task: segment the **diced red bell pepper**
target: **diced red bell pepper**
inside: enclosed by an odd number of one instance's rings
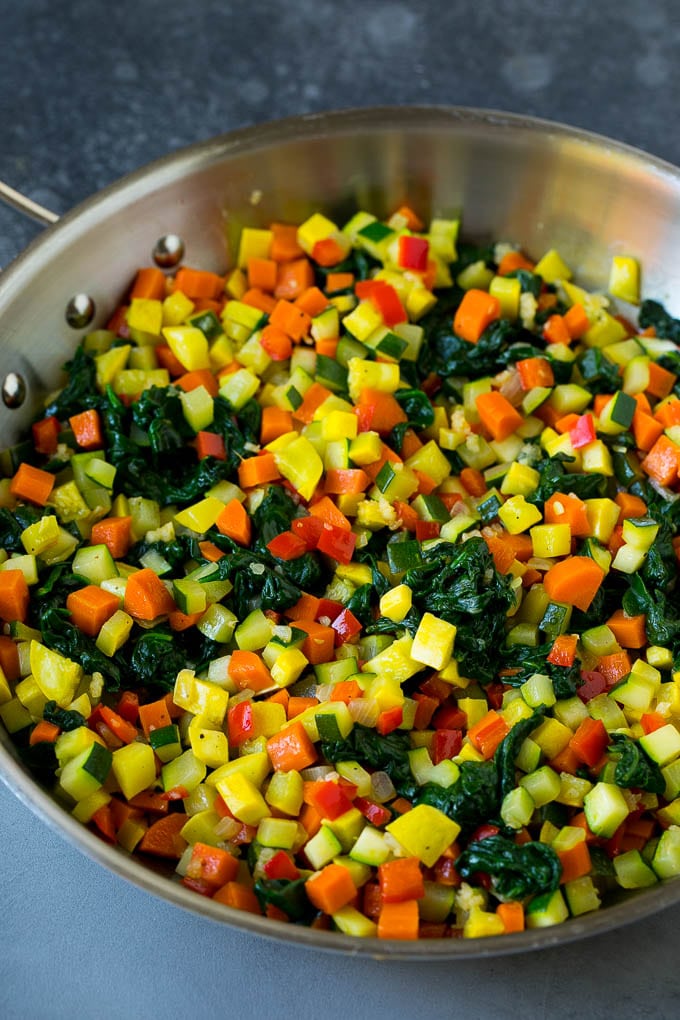
[[[592,767],[596,765],[604,753],[609,743],[609,736],[605,727],[601,720],[588,717],[582,721],[569,741],[569,746],[579,760],[587,766]]]
[[[230,708],[227,713],[228,733],[229,744],[233,746],[238,746],[254,734],[255,726],[252,704],[250,701],[242,701]]]
[[[403,721],[403,707],[398,705],[380,712],[376,725],[376,731],[382,735],[386,735],[398,728]]]
[[[317,548],[317,544],[323,530],[323,521],[319,518],[309,514],[308,516],[296,518],[291,522],[291,529],[295,535],[304,541],[306,547],[306,551],[312,551]]]
[[[415,692],[412,697],[417,704],[414,721],[414,729],[420,730],[425,729],[429,726],[433,715],[439,706],[439,701],[435,698],[423,693]]]
[[[139,698],[137,693],[126,689],[121,695],[116,706],[117,713],[128,722],[136,724],[139,717]]]
[[[349,564],[353,556],[357,538],[355,533],[324,522],[323,528],[317,544],[317,550],[328,555],[342,564]]]
[[[320,781],[313,784],[307,791],[305,795],[305,800],[318,811],[319,815],[332,821],[352,808],[352,802],[345,792],[336,781]]]
[[[432,721],[435,729],[444,729],[459,730],[464,728],[467,722],[467,714],[456,703],[448,703],[441,706],[435,714]]]
[[[596,439],[596,434],[592,414],[587,413],[580,416],[575,426],[569,432],[571,444],[574,449],[578,449],[589,444]]]
[[[303,555],[308,551],[307,546],[304,540],[292,531],[284,531],[271,540],[267,545],[268,551],[274,556],[285,561],[296,559]]]
[[[345,608],[332,622],[331,626],[336,633],[335,644],[338,646],[350,640],[361,632],[362,626],[361,622],[352,614],[350,610]]]
[[[499,682],[493,682],[485,686],[484,691],[486,695],[489,708],[497,710],[502,707],[504,690],[505,690],[504,685]]]
[[[264,864],[263,869],[268,879],[277,879],[296,880],[301,874],[290,857],[283,849],[279,850]]]
[[[319,599],[317,610],[315,614],[315,619],[320,620],[323,616],[333,621],[341,614],[344,608],[343,604],[335,600],[323,597]]]
[[[469,838],[469,842],[477,842],[498,835],[501,830],[496,826],[489,823],[484,823],[476,828]]]
[[[433,735],[431,749],[432,761],[436,765],[445,760],[450,760],[460,753],[462,746],[462,729],[436,729]]]
[[[381,827],[391,820],[392,815],[389,809],[380,804],[374,802],[367,798],[360,797],[356,797],[353,804],[369,822],[376,827]]]
[[[421,238],[408,235],[401,235],[398,242],[397,263],[401,268],[414,270],[420,272],[425,272],[427,268],[429,249],[429,242],[426,238]]]
[[[436,521],[417,520],[415,533],[417,541],[421,542],[438,537],[441,529],[441,524]]]
[[[390,328],[395,325],[407,321],[407,315],[402,303],[394,287],[385,281],[374,281],[370,296],[372,302],[380,313],[386,326]]]
[[[58,444],[58,438],[60,430],[60,424],[58,420],[55,416],[48,416],[32,424],[32,434],[34,447],[37,452],[49,456],[56,452]]]
[[[607,683],[605,677],[600,673],[596,671],[585,671],[581,671],[581,676],[584,682],[577,690],[577,694],[582,701],[586,703],[593,698],[605,691],[607,687]]]
[[[209,456],[219,460],[226,460],[226,449],[223,437],[219,434],[207,431],[198,431],[195,442],[198,459],[201,460]]]

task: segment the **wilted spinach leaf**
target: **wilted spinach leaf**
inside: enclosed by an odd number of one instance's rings
[[[518,846],[513,840],[499,834],[470,843],[456,862],[456,869],[462,877],[468,879],[479,871],[491,875],[494,892],[503,900],[521,900],[532,894],[550,892],[558,887],[563,868],[556,853],[547,843],[531,842]]]

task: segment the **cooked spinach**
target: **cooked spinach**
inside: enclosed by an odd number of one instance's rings
[[[646,614],[646,632],[649,643],[671,648],[675,657],[680,650],[680,615],[674,599],[670,598],[661,588],[648,588],[642,575],[638,572],[627,576],[629,590],[624,594],[622,602],[624,611],[629,615]]]
[[[318,912],[308,899],[305,889],[305,878],[289,880],[283,879],[265,879],[261,878],[254,884],[254,889],[263,913],[268,905],[272,905],[283,911],[292,922],[309,924]]]
[[[23,554],[25,549],[21,540],[22,531],[40,519],[43,513],[27,505],[20,504],[11,511],[0,507],[0,548],[9,553],[15,552]]]
[[[657,301],[647,299],[641,302],[638,318],[639,328],[644,329],[653,326],[658,337],[671,340],[680,345],[680,321],[669,314],[661,303]]]
[[[501,801],[516,785],[515,760],[522,744],[532,731],[540,725],[544,718],[545,709],[538,709],[530,716],[517,722],[496,749],[494,760],[498,771],[499,795]]]
[[[386,772],[400,795],[409,796],[413,794],[415,787],[407,754],[411,746],[408,732],[394,731],[386,735],[380,735],[375,729],[356,724],[346,738],[338,741],[321,743],[322,755],[330,762],[334,764],[341,761],[354,760],[373,769]]]
[[[584,384],[590,392],[598,394],[610,394],[621,388],[622,382],[622,377],[619,373],[619,366],[606,357],[599,348],[589,348],[577,358],[577,364],[584,381]]]
[[[551,457],[547,457],[533,466],[539,473],[540,477],[538,485],[535,491],[526,497],[527,501],[540,506],[556,492],[573,493],[581,499],[595,498],[604,496],[607,488],[607,477],[597,472],[586,473],[568,472],[564,465],[573,459],[561,454]]]
[[[76,350],[73,357],[63,367],[68,375],[65,387],[45,406],[44,416],[53,416],[63,421],[82,410],[98,406],[100,400],[96,382],[96,364],[94,358],[80,345]]]
[[[414,803],[430,805],[440,810],[459,824],[464,835],[468,834],[481,824],[498,818],[500,810],[499,786],[497,768],[493,761],[461,762],[460,767],[460,775],[457,781],[446,789],[434,783],[427,783],[418,789],[414,798]]]
[[[230,539],[211,528],[209,538],[227,554],[213,565],[213,571],[204,577],[204,581],[219,580],[230,580],[234,586],[231,595],[234,611],[241,620],[256,608],[281,611],[295,604],[301,596],[301,589],[286,576],[281,569],[276,567],[273,559],[242,548]]]
[[[414,606],[419,615],[428,612],[457,626],[456,653],[463,674],[473,676],[483,683],[490,682],[496,674],[498,649],[504,640],[506,612],[512,603],[512,594],[508,578],[498,573],[484,540],[475,536],[460,546],[444,542],[423,551],[423,564],[406,571],[403,582],[411,588]]]
[[[633,741],[624,734],[614,732],[611,736],[611,744],[608,749],[610,758],[616,762],[614,773],[614,783],[620,787],[642,789],[651,793],[662,794],[667,786],[659,765],[649,757],[637,741]]]
[[[554,891],[558,886],[562,872],[562,865],[555,851],[547,843],[535,842],[518,845],[511,839],[499,834],[472,842],[456,861],[456,869],[462,878],[469,879],[481,872],[491,876],[493,891],[503,900],[521,900],[532,894]]]
[[[547,657],[552,647],[552,642],[530,647],[522,644],[500,647],[500,654],[504,668],[515,672],[503,676],[504,682],[512,686],[519,686],[536,673],[547,675],[551,678],[556,696],[560,699],[568,698],[574,695],[581,684],[580,670],[577,662],[570,667],[556,665],[547,661]]]
[[[121,684],[121,671],[117,662],[105,655],[98,649],[94,640],[86,635],[70,622],[70,613],[65,609],[49,603],[38,606],[39,625],[45,646],[80,664],[86,673],[100,672],[104,678],[108,690],[118,690]],[[78,579],[77,587],[83,586]]]
[[[408,418],[408,425],[418,430],[427,428],[434,423],[434,412],[431,402],[425,393],[419,389],[398,389],[394,395],[397,401]]]
[[[73,710],[69,710],[59,707],[56,701],[50,700],[44,705],[43,716],[44,720],[57,726],[64,731],[70,731],[86,725],[86,719],[80,712]]]

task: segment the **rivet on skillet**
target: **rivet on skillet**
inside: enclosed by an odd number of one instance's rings
[[[178,265],[181,261],[184,255],[184,242],[178,235],[170,233],[159,238],[153,250],[152,255],[155,262],[160,268],[172,268]]]
[[[5,377],[2,386],[2,398],[5,405],[11,409],[16,409],[22,405],[26,397],[26,385],[22,376],[14,372],[10,372]]]
[[[74,329],[81,329],[87,327],[93,320],[95,313],[95,304],[92,298],[88,294],[80,293],[73,296],[68,303],[65,312],[65,317],[68,324]]]

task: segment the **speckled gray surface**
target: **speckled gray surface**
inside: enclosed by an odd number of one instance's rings
[[[489,107],[537,115],[616,137],[674,162],[680,162],[680,133],[676,132],[680,28],[674,0],[603,2],[596,0],[509,0],[441,3],[362,0],[300,2],[201,0],[119,0],[114,4],[91,0],[0,0],[4,58],[0,63],[0,177],[60,213],[108,183],[164,153],[233,128],[298,113],[372,104],[439,103]],[[610,1017],[669,1018],[678,1016],[680,919],[669,911],[618,932],[558,950],[479,963],[391,965],[324,955],[258,940],[188,915],[129,886],[76,852],[0,786],[0,1016],[24,1020],[237,1015],[241,1020],[306,1016],[502,1018],[521,1012],[525,1017]],[[10,210],[0,208],[0,264],[7,264],[40,229]]]

